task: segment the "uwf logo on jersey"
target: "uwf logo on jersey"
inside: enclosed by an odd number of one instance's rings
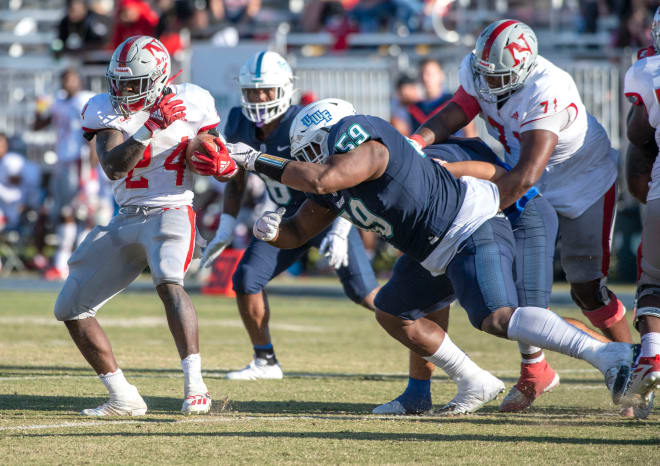
[[[328,122],[332,122],[332,116],[328,110],[318,110],[313,113],[306,115],[301,119],[301,123],[305,126],[308,127],[312,125],[317,124],[324,120]]]

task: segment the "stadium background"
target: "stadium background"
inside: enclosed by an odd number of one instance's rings
[[[425,58],[435,58],[444,66],[446,91],[457,88],[457,64],[470,51],[479,30],[492,20],[508,16],[528,22],[538,35],[540,53],[567,70],[574,77],[586,106],[606,128],[614,146],[625,154],[626,143],[623,126],[628,107],[622,93],[623,77],[637,49],[650,44],[649,27],[656,1],[605,1],[551,0],[519,1],[493,0],[430,1],[402,0],[338,1],[218,0],[1,0],[0,7],[0,130],[9,137],[10,148],[41,167],[40,202],[23,215],[20,226],[0,231],[0,257],[3,276],[25,271],[36,273],[42,270],[57,246],[56,225],[47,218],[52,201],[48,179],[57,163],[54,128],[33,130],[36,113],[47,107],[60,88],[60,73],[73,66],[83,78],[83,88],[97,93],[106,91],[105,69],[114,46],[130,35],[152,31],[165,43],[182,72],[179,81],[191,81],[210,90],[223,120],[231,106],[240,104],[236,77],[241,64],[254,52],[268,47],[284,55],[293,66],[299,91],[295,99],[337,97],[353,102],[359,112],[389,119],[396,96],[395,83],[404,75],[416,80],[418,64]],[[635,254],[641,229],[638,204],[627,194],[622,175],[610,278],[631,283],[635,278]],[[200,228],[207,237],[211,235],[221,209],[222,185],[210,185],[207,179],[198,176],[196,203]],[[264,189],[255,181],[235,246],[240,247],[249,239],[251,219],[267,205],[263,203]],[[384,275],[397,254],[383,245],[376,245],[374,265]],[[322,273],[328,269],[313,256],[291,273],[306,269],[310,273]],[[487,137],[482,121],[478,119],[478,133],[501,151],[500,143]],[[128,10],[138,13],[132,23]]]

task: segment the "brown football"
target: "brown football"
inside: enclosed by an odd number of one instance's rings
[[[198,135],[188,143],[186,150],[186,164],[189,169],[195,173],[199,174],[192,163],[192,158],[195,152],[199,152],[206,155],[210,155],[208,153],[202,144],[202,142],[207,142],[213,145],[217,148],[217,145],[214,140],[215,136],[211,134],[207,133],[203,133]],[[215,177],[221,181],[226,181],[232,177]]]

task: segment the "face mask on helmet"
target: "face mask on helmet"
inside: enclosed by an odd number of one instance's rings
[[[306,143],[297,147],[292,144],[292,157],[299,161],[314,163],[326,163],[330,153],[327,150],[327,140],[329,132],[328,128],[321,128],[316,130],[313,134],[308,135],[305,139]]]
[[[106,74],[110,99],[115,111],[126,117],[141,110],[148,110],[162,94],[168,81],[170,73],[170,60],[168,52],[160,42],[150,36],[138,36],[127,39],[116,49],[109,64]]]
[[[293,76],[290,66],[279,54],[269,51],[262,51],[250,58],[241,68],[238,79],[241,92],[241,105],[244,116],[259,127],[269,123],[285,113],[291,105],[291,99],[293,95]]]

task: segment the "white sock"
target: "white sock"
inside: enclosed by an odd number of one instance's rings
[[[58,247],[54,257],[54,266],[60,270],[67,270],[67,262],[72,253],[76,238],[77,227],[74,222],[62,222],[57,228]]]
[[[122,370],[119,368],[113,373],[102,374],[98,376],[107,389],[111,396],[117,396],[130,391],[133,386],[129,384],[123,374]]]
[[[519,350],[524,359],[526,355],[534,354],[542,350],[542,348],[536,346],[530,345],[520,342],[518,342],[518,344]]]
[[[650,332],[641,336],[641,350],[640,357],[655,357],[655,355],[660,354],[660,333],[654,332]]]
[[[545,359],[544,353],[541,353],[538,357],[532,358],[527,357],[524,353],[522,356],[522,363],[527,364],[535,364],[541,362]]]
[[[191,393],[200,394],[204,394],[208,391],[201,374],[201,357],[199,353],[195,354],[191,354],[181,361],[181,365],[184,373],[184,388],[186,396]]]
[[[597,367],[599,360],[597,356],[598,351],[604,348],[606,344],[598,341],[584,332],[569,324],[560,317],[547,309],[532,307],[520,307],[515,310],[510,320],[507,333],[507,338],[528,344],[538,346],[576,358],[582,359]]]
[[[478,366],[462,351],[452,342],[448,334],[445,334],[443,341],[437,351],[433,355],[423,358],[432,363],[446,372],[449,377],[455,382],[457,382],[462,379],[466,379],[478,372],[483,370]]]

